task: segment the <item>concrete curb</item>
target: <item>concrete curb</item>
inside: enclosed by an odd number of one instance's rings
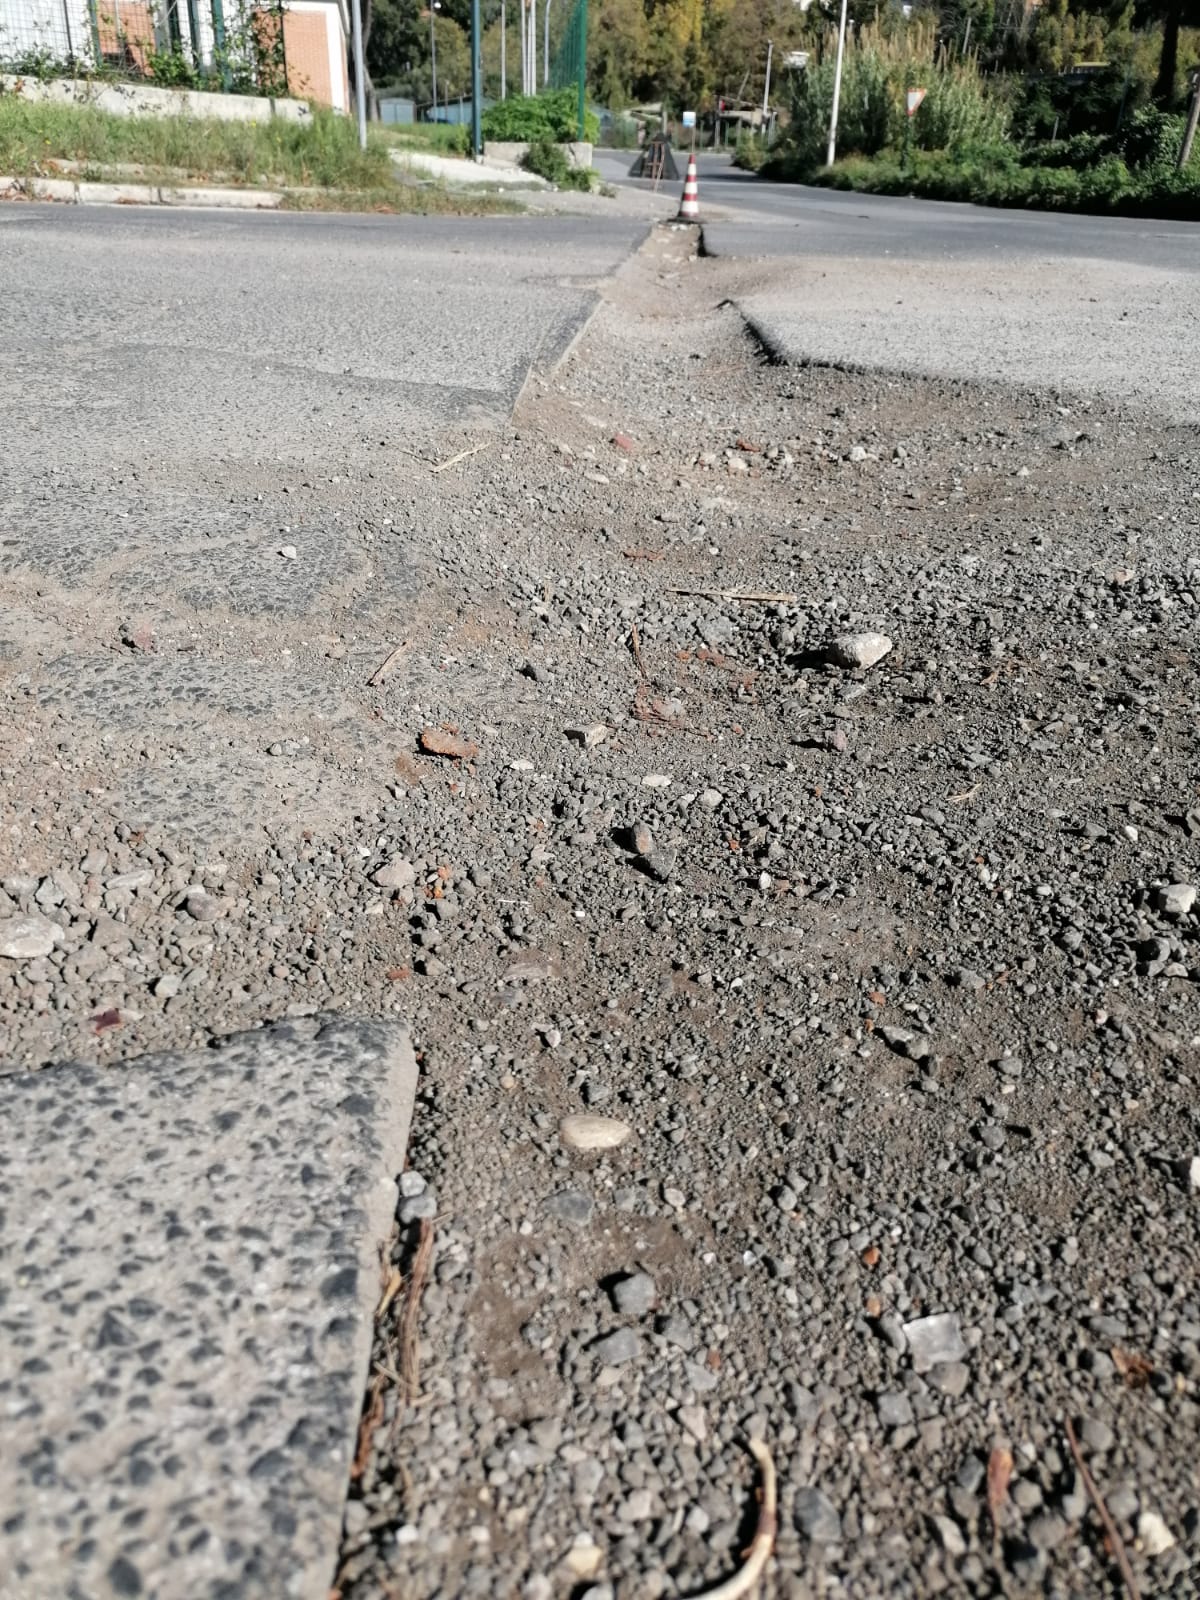
[[[235,1593],[244,1600],[327,1600],[335,1568],[380,1292],[380,1246],[389,1238],[415,1097],[417,1068],[409,1031],[399,1023],[310,1016],[232,1037],[213,1049],[153,1055],[104,1068],[73,1062],[0,1077],[0,1278],[6,1286],[4,1404],[0,1425],[0,1600],[57,1595],[177,1597]]]
[[[0,201],[24,199],[83,205],[130,205],[183,206],[251,210],[278,210],[284,197],[284,191],[95,182],[68,179],[22,178],[0,175]]]

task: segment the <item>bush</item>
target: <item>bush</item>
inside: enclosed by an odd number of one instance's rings
[[[592,173],[590,169],[572,167],[562,146],[550,139],[534,140],[522,159],[522,167],[559,187],[587,191],[591,189]]]
[[[564,89],[533,96],[514,96],[499,102],[485,112],[482,119],[482,129],[485,140],[519,142],[547,140],[560,143],[578,139],[578,95],[576,89]],[[589,110],[585,115],[584,138],[594,143],[599,139],[599,118]]]
[[[763,168],[771,155],[766,143],[745,130],[739,132],[733,158],[733,166],[749,171],[757,171]]]

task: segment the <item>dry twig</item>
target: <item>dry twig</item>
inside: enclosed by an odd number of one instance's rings
[[[434,474],[438,474],[458,463],[477,454],[487,447],[488,440],[472,447],[462,450],[445,461],[433,466],[430,471]]]
[[[650,682],[649,675],[644,664],[641,652],[639,635],[636,622],[632,622],[629,644],[630,649],[641,676],[645,681]]]
[[[382,683],[390,674],[404,653],[409,647],[408,641],[400,641],[388,655],[368,680],[368,686],[374,687]]]
[[[701,1592],[696,1600],[736,1600],[752,1591],[758,1582],[773,1547],[777,1530],[776,1475],[773,1461],[765,1442],[750,1438],[747,1445],[759,1467],[761,1482],[760,1504],[757,1526],[743,1565],[739,1571],[713,1588]]]
[[[678,595],[725,600],[775,604],[795,604],[798,600],[798,594],[767,591],[713,590],[682,588],[669,588],[667,592]]]
[[[428,1276],[433,1250],[433,1224],[430,1218],[422,1218],[420,1224],[419,1240],[408,1280],[408,1290],[400,1322],[400,1370],[404,1398],[409,1405],[415,1403],[419,1392],[419,1347],[417,1333],[421,1296]]]
[[[1110,1552],[1117,1566],[1131,1600],[1141,1600],[1140,1591],[1121,1537],[1101,1494],[1085,1462],[1070,1417],[1064,1419],[1064,1429],[1066,1437],[1086,1490],[1096,1509],[1104,1528]]]

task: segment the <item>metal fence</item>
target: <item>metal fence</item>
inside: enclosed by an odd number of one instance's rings
[[[586,102],[586,68],[588,13],[588,0],[577,0],[550,70],[550,86],[554,89],[578,87],[578,138],[583,141],[585,134]]]
[[[289,92],[282,2],[251,5],[242,0],[55,0],[0,0],[0,71],[38,78],[72,75],[149,81],[165,87],[187,87],[279,96]]]

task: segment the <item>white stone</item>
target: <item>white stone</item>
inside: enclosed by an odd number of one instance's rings
[[[584,1535],[579,1537],[565,1557],[565,1564],[575,1577],[585,1580],[592,1578],[598,1572],[603,1560],[603,1553],[589,1536]]]
[[[416,871],[411,862],[400,856],[394,856],[372,876],[372,882],[378,887],[393,890],[411,889],[416,883]]]
[[[607,739],[610,730],[603,722],[566,729],[566,736],[586,748],[595,748]]]
[[[48,956],[62,940],[64,935],[61,926],[45,918],[37,916],[18,916],[0,921],[0,957],[12,960],[29,960]]]
[[[700,802],[707,810],[715,810],[722,802],[723,796],[719,791],[713,788],[707,788],[700,794]]]
[[[1173,883],[1159,890],[1158,896],[1160,908],[1164,914],[1175,917],[1188,915],[1194,907],[1198,892],[1195,886],[1182,883]]]
[[[877,632],[867,632],[861,634],[839,636],[828,649],[832,660],[838,665],[848,669],[873,667],[893,649],[893,640]]]
[[[1161,1517],[1153,1511],[1142,1511],[1139,1516],[1137,1526],[1137,1536],[1139,1544],[1147,1555],[1154,1557],[1164,1554],[1175,1546],[1176,1539]]]
[[[1200,1191],[1200,1156],[1193,1156],[1187,1164],[1188,1181],[1193,1190]]]
[[[671,776],[660,774],[649,774],[644,777],[642,781],[643,786],[653,789],[664,789],[670,786],[672,780]]]
[[[282,558],[293,561],[297,559],[298,555],[297,547],[291,544],[280,547],[278,553]]]
[[[921,1318],[902,1324],[916,1373],[925,1373],[938,1363],[959,1361],[968,1353],[962,1338],[958,1315],[954,1313],[942,1313]]]
[[[624,1144],[631,1136],[632,1130],[628,1124],[618,1119],[587,1113],[566,1116],[560,1123],[559,1131],[561,1142],[569,1148],[581,1151],[603,1150],[616,1148]]]

